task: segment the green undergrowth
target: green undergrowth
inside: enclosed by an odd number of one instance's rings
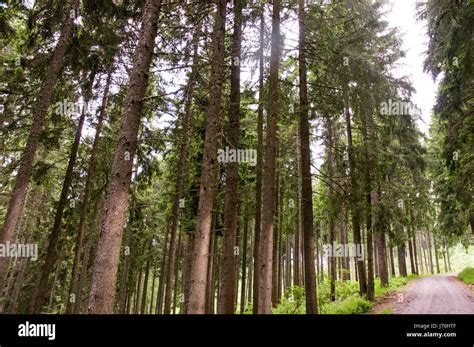
[[[357,282],[353,281],[336,281],[336,300],[331,302],[330,299],[330,288],[328,279],[326,277],[323,282],[318,284],[317,291],[318,297],[319,313],[324,314],[361,314],[370,312],[374,304],[359,295],[359,286]],[[305,314],[305,291],[303,287],[293,286],[287,290],[282,298],[280,304],[271,311],[275,314]],[[406,277],[398,277],[390,278],[388,287],[380,287],[380,280],[376,280],[375,289],[375,298],[379,297],[396,290],[407,284],[409,280],[419,276],[411,275]],[[387,311],[382,313],[389,314],[392,312]]]
[[[464,282],[468,284],[474,284],[474,268],[472,267],[468,267],[463,270],[463,271],[459,273],[458,278],[462,280]]]

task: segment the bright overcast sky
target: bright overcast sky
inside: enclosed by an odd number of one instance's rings
[[[399,28],[402,34],[403,48],[406,52],[406,58],[400,60],[401,65],[396,71],[398,77],[405,75],[409,77],[416,92],[413,98],[414,103],[422,110],[422,120],[418,121],[418,125],[425,134],[428,134],[431,117],[431,111],[435,101],[436,85],[431,76],[423,72],[423,63],[425,59],[425,54],[428,38],[426,34],[426,23],[417,21],[416,16],[416,0],[391,0],[392,10],[387,13],[387,19],[391,26]]]

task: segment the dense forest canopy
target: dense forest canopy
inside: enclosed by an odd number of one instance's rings
[[[433,106],[429,134],[422,133],[417,122],[421,111],[412,99],[415,91],[410,78],[394,73],[404,53],[401,33],[386,22],[389,0],[206,0],[21,0],[0,4],[0,313],[255,313],[337,313],[349,302],[364,311],[374,300],[378,290],[405,276],[451,271],[450,249],[461,243],[466,250],[473,243],[474,107],[473,62],[474,3],[469,0],[429,0],[417,2],[417,20],[426,22],[428,47],[424,68],[439,84],[436,102]]]

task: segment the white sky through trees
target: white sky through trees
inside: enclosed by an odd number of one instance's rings
[[[422,120],[417,121],[420,130],[427,135],[431,119],[432,108],[435,102],[436,90],[437,86],[430,75],[423,72],[423,66],[427,49],[428,39],[426,32],[426,21],[417,21],[416,14],[416,0],[391,0],[391,8],[387,9],[386,19],[392,27],[398,27],[402,35],[403,49],[406,53],[406,57],[401,59],[398,66],[395,71],[396,77],[408,76],[416,92],[413,97],[413,102],[422,110]]]

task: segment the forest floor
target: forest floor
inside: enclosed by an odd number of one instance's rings
[[[396,291],[390,292],[380,298],[371,312],[375,313],[412,314],[474,314],[474,286],[465,284],[456,277],[458,273],[447,273],[433,276],[417,278],[412,280],[404,287]]]

